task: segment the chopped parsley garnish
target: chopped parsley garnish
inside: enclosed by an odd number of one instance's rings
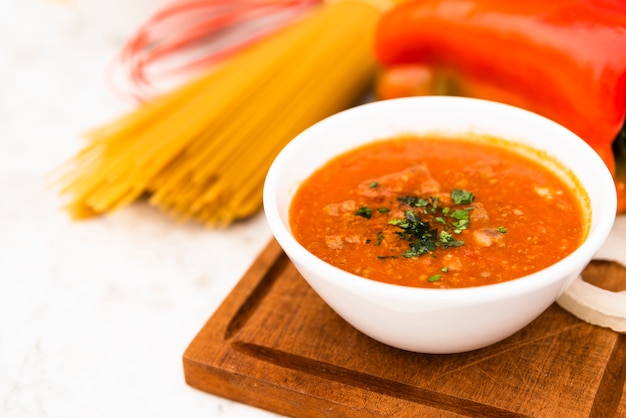
[[[455,247],[462,246],[464,243],[464,241],[455,239],[453,235],[448,232],[444,230],[442,230],[439,234],[439,241],[441,244],[442,248]]]
[[[459,189],[454,189],[451,194],[451,198],[454,204],[471,204],[473,201],[474,197],[473,193],[470,192],[465,190]]]
[[[373,181],[369,184],[369,188],[375,188],[379,187],[379,183],[375,181]]]
[[[467,210],[456,209],[452,212],[448,214],[449,217],[459,220],[465,220],[469,219],[469,211]]]
[[[371,217],[373,212],[371,208],[364,206],[359,208],[358,208],[355,214],[358,216],[365,217],[363,218],[370,219]]]
[[[451,224],[454,227],[453,232],[456,234],[460,234],[461,232],[469,227],[469,211],[467,210],[456,209],[449,214],[450,218],[456,219],[456,221],[452,221]]]
[[[402,196],[398,197],[398,200],[403,203],[413,207],[425,207],[429,204],[429,200],[428,199],[410,195],[406,196]]]
[[[454,189],[450,195],[452,202],[451,206],[441,206],[441,201],[439,197],[421,197],[413,195],[404,195],[397,198],[400,203],[410,207],[404,211],[403,217],[389,219],[387,224],[400,229],[393,232],[399,239],[408,243],[408,249],[400,253],[401,257],[408,258],[431,254],[438,248],[444,249],[463,246],[465,242],[455,237],[470,227],[470,212],[473,208],[469,206],[474,200],[474,193],[460,189]],[[367,206],[363,206],[356,210],[356,215],[370,220],[375,210],[381,214],[389,213],[390,209],[384,206],[374,209]],[[367,243],[373,243],[379,247],[385,238],[383,231],[379,231],[376,235],[376,240],[368,239]],[[385,259],[398,258],[398,255],[380,255],[377,259]],[[428,281],[439,280],[439,275],[431,276]],[[507,229],[501,226],[497,230],[502,233],[506,233]],[[378,187],[378,183],[373,181],[369,187]],[[449,268],[443,267],[440,271],[447,273]],[[399,249],[391,247],[388,249],[393,252]]]
[[[423,255],[436,249],[437,229],[432,227],[429,222],[425,222],[417,216],[414,210],[407,210],[404,214],[404,218],[395,218],[390,220],[389,224],[399,227],[403,230],[395,232],[401,239],[409,242],[409,248],[401,255],[406,258]]]
[[[501,233],[506,234],[508,232],[506,228],[502,226],[501,226],[497,228],[497,231]]]
[[[437,281],[441,279],[441,275],[440,274],[436,274],[427,278],[428,283],[429,282],[433,282]]]
[[[394,233],[401,239],[408,242],[410,248],[401,255],[406,258],[420,256],[432,252],[438,248],[445,248],[458,247],[464,245],[464,241],[456,239],[453,234],[459,234],[469,227],[469,209],[452,209],[448,207],[440,207],[440,199],[436,197],[425,198],[411,195],[397,197],[399,202],[412,207],[404,212],[404,217],[391,219],[388,224],[402,229]],[[455,189],[451,196],[454,195],[453,201],[455,205],[466,204],[473,202],[473,193],[462,190]],[[440,230],[432,224],[440,224],[444,226]]]

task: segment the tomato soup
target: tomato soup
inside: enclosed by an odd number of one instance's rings
[[[553,168],[559,166],[546,157],[517,145],[493,138],[482,139],[422,137],[399,137],[375,142],[350,151],[330,161],[302,183],[295,195],[290,208],[290,225],[294,236],[303,246],[318,257],[339,268],[370,279],[406,286],[434,288],[455,288],[488,285],[521,277],[549,266],[571,253],[583,242],[588,230],[588,205],[585,195],[572,175],[566,169],[557,174]]]

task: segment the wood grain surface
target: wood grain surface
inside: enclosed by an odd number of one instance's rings
[[[554,304],[542,316],[508,339],[486,348],[466,353],[449,355],[430,355],[407,352],[378,343],[353,328],[330,309],[305,282],[276,243],[272,241],[218,309],[194,338],[183,355],[183,365],[186,382],[197,389],[288,416],[301,417],[588,417],[626,417],[626,336],[582,322]],[[585,280],[593,281],[599,275],[610,277],[609,283],[626,280],[625,271],[606,262],[587,268]]]

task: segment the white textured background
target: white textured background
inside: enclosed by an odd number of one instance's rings
[[[112,217],[73,223],[59,208],[60,202],[47,184],[46,175],[81,147],[81,132],[108,121],[130,107],[114,94],[106,81],[105,70],[126,37],[154,9],[165,0],[67,0],[0,0],[0,417],[168,417],[269,416],[273,415],[197,391],[185,385],[182,367],[182,354],[189,343],[269,240],[270,234],[262,214],[250,221],[220,232],[191,225],[176,225],[155,210],[138,203]]]
[[[186,347],[271,237],[262,214],[247,222],[219,232],[192,225],[176,225],[152,209],[139,203],[113,216],[85,222],[71,222],[59,208],[59,200],[46,184],[46,175],[80,148],[81,133],[122,113],[130,106],[114,95],[106,81],[105,70],[127,35],[165,0],[66,0],[0,0],[0,417],[90,417],[168,417],[270,416],[274,415],[197,391],[185,385],[181,358]],[[626,256],[626,217],[621,217],[602,255],[623,261]]]

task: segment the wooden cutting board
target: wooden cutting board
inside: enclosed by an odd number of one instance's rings
[[[626,336],[582,322],[554,304],[538,319],[505,341],[480,350],[455,355],[430,355],[407,352],[378,343],[348,325],[321,300],[301,277],[276,243],[272,241],[218,309],[192,341],[182,357],[186,382],[197,389],[284,415],[302,417],[551,417],[626,417]],[[585,271],[588,276],[621,275],[623,284],[625,271],[617,265],[594,263]]]

